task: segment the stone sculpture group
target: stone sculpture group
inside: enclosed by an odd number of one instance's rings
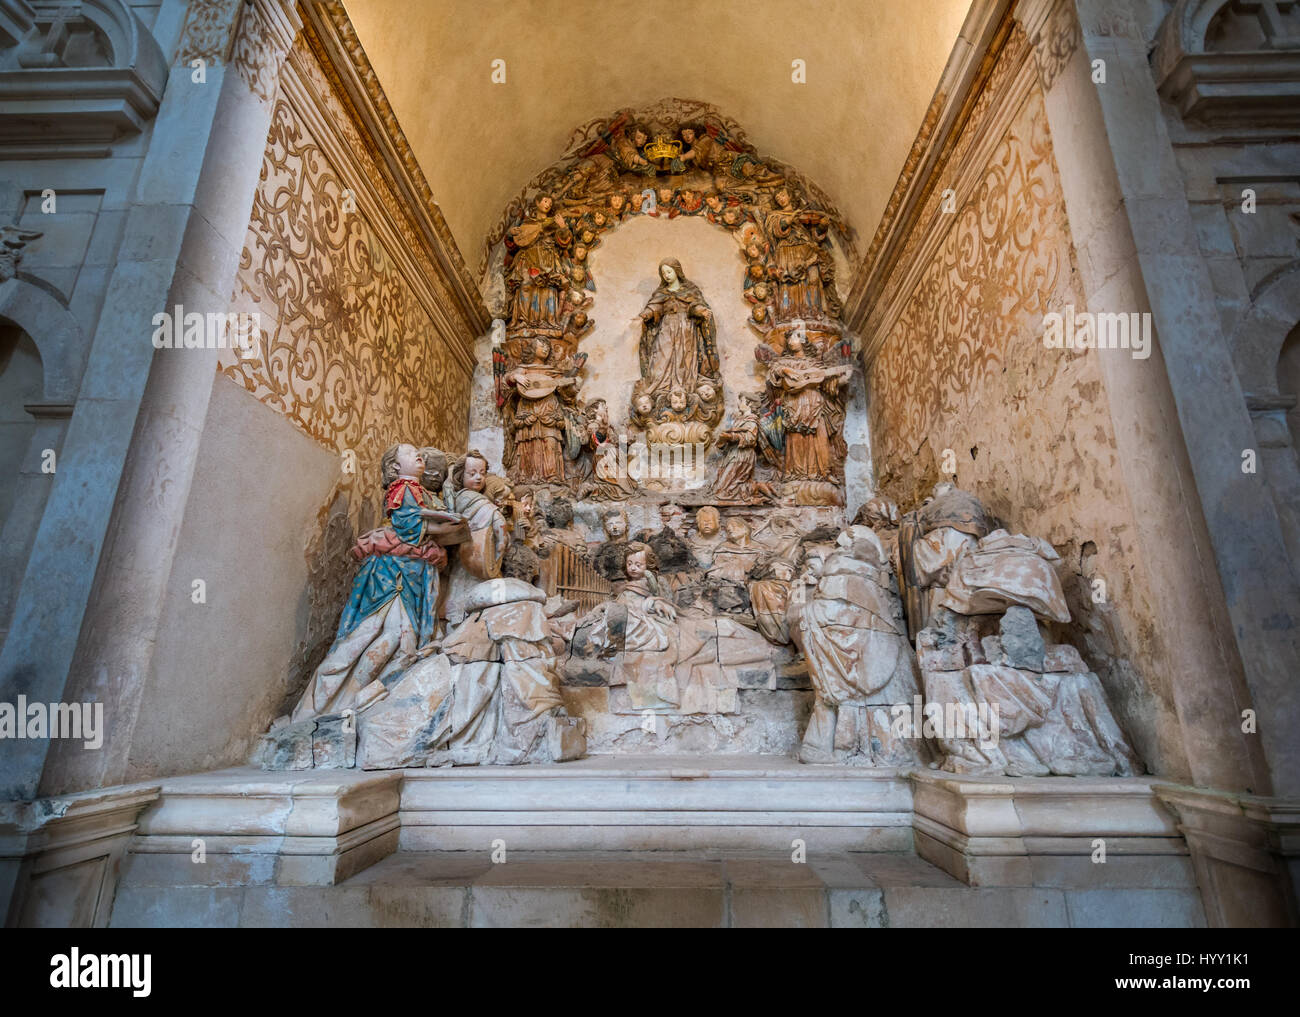
[[[1035,536],[1009,533],[974,495],[945,482],[905,514],[885,498],[871,498],[847,524],[845,408],[857,375],[840,315],[832,242],[846,231],[825,197],[713,119],[642,122],[626,112],[594,125],[590,142],[521,196],[493,243],[503,302],[491,360],[502,451],[499,477],[480,451],[452,460],[438,449],[394,444],[381,461],[385,525],[358,538],[352,553],[360,564],[333,643],[294,709],[265,736],[259,756],[266,767],[359,766],[364,768],[566,761],[586,752],[590,724],[623,717],[622,725],[597,732],[600,749],[653,748],[662,724],[715,733],[714,750],[732,750],[759,688],[798,691],[798,706],[766,716],[758,750],[795,752],[804,763],[941,768],[949,772],[1018,775],[1128,775],[1140,766],[1111,712],[1103,686],[1074,647],[1052,636],[1070,621],[1054,548]],[[581,399],[595,289],[588,257],[611,229],[640,216],[699,216],[732,234],[742,257],[757,391],[726,390],[714,307],[677,257],[658,259],[627,349],[635,351],[640,374],[623,400]]]
[[[359,767],[363,769],[569,761],[587,752],[586,722],[565,708],[566,668],[609,687],[613,711],[646,718],[735,716],[744,676],[768,665],[778,648],[805,669],[813,694],[797,752],[800,761],[1016,776],[1132,774],[1141,767],[1110,710],[1102,684],[1073,646],[1050,639],[1048,626],[1070,621],[1053,547],[1037,537],[1007,533],[975,497],[944,482],[912,513],[872,498],[846,526],[827,507],[699,506],[690,521],[682,505],[660,500],[657,526],[629,535],[627,508],[603,509],[603,541],[585,541],[565,498],[538,501],[489,472],[486,457],[472,450],[452,463],[438,450],[399,443],[382,460],[386,525],[359,536],[351,553],[361,563],[334,642],[291,714],[278,720],[257,750],[265,768]],[[598,586],[586,592],[599,602],[580,612],[577,600],[539,588],[548,561],[559,553],[582,563]]]

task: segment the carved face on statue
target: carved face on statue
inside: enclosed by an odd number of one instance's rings
[[[678,386],[671,390],[669,401],[671,409],[676,413],[682,413],[687,409],[688,399],[686,392]]]
[[[432,447],[426,447],[419,450],[424,463],[424,469],[421,479],[422,486],[428,490],[436,492],[442,488],[446,475],[448,465],[446,455],[436,448]]]
[[[625,559],[625,574],[629,580],[636,581],[644,577],[647,571],[647,552],[641,548],[628,553]]]
[[[642,393],[636,397],[633,405],[638,414],[644,416],[649,414],[653,408],[653,401],[648,394]]]
[[[465,460],[462,485],[464,489],[472,491],[482,491],[485,485],[488,469],[486,461],[475,456],[470,456]]]
[[[701,401],[706,403],[710,403],[714,400],[716,393],[714,386],[709,381],[701,381],[697,389],[697,393]]]
[[[750,539],[751,529],[746,520],[740,516],[732,516],[727,519],[725,526],[727,538],[730,543],[741,546],[748,546]]]
[[[400,444],[397,449],[396,462],[398,476],[420,479],[425,472],[425,464],[420,452],[415,446],[408,444]]]
[[[604,529],[609,540],[614,541],[622,540],[626,536],[628,529],[628,521],[626,515],[621,511],[616,511],[606,516],[604,520]]]
[[[698,511],[696,517],[696,528],[700,537],[710,539],[718,534],[720,527],[720,517],[717,509],[711,506],[705,506]]]
[[[694,144],[696,137],[696,132],[691,128],[682,128],[681,135],[684,145],[688,148]]]
[[[788,208],[791,204],[791,197],[789,193],[786,189],[782,188],[775,193],[774,198],[778,206],[782,208]]]
[[[660,264],[660,276],[666,286],[673,287],[678,283],[678,276],[673,266],[667,263]]]
[[[538,337],[531,346],[532,360],[538,363],[544,363],[549,359],[551,352],[551,348],[549,343],[545,338]]]
[[[548,195],[542,195],[537,200],[536,206],[539,213],[544,216],[549,216],[553,208],[553,199]]]

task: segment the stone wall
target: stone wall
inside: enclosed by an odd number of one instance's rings
[[[128,780],[243,762],[260,732],[294,700],[332,640],[355,565],[347,552],[355,536],[382,520],[379,459],[387,445],[405,439],[458,452],[465,448],[470,371],[461,336],[444,334],[431,305],[449,303],[437,280],[437,266],[305,38],[298,39],[273,107],[260,177],[232,298],[232,308],[259,313],[262,333],[256,357],[223,350],[168,598],[168,614],[141,720],[132,744]],[[198,577],[207,583],[207,603],[194,604],[189,590]]]
[[[867,376],[873,453],[880,489],[905,511],[916,506],[943,474],[977,495],[1009,529],[1045,537],[1063,557],[1065,586],[1073,620],[1056,638],[1077,644],[1103,682],[1139,753],[1153,772],[1182,772],[1156,609],[1141,580],[1132,513],[1115,446],[1110,406],[1098,358],[1131,356],[1133,351],[1049,349],[1043,343],[1045,314],[1088,309],[1082,289],[1041,88],[1030,79],[1027,42],[1010,42],[985,86],[985,97],[957,139],[878,302],[894,308],[874,345]]]

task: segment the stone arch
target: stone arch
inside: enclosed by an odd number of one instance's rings
[[[1300,261],[1276,275],[1241,318],[1231,337],[1234,362],[1253,422],[1259,447],[1259,465],[1272,492],[1282,534],[1294,571],[1300,577],[1300,459],[1297,444],[1297,393],[1295,387],[1296,360],[1300,354]]]
[[[0,318],[13,324],[24,331],[38,347],[44,369],[44,402],[51,404],[67,405],[75,402],[78,386],[79,368],[88,346],[82,327],[64,303],[30,276],[20,273],[0,285]]]
[[[750,145],[741,127],[705,102],[664,98],[646,107],[621,109],[576,128],[564,155],[533,177],[510,203],[486,238],[481,270],[490,308],[505,326],[492,349],[495,392],[504,430],[502,463],[512,484],[572,490],[580,480],[560,457],[578,463],[584,441],[577,395],[590,353],[580,347],[595,334],[602,298],[589,256],[625,223],[700,219],[726,236],[740,267],[741,332],[730,337],[765,379],[757,416],[766,454],[793,504],[820,506],[844,504],[848,379],[856,377],[837,279],[843,280],[854,256],[852,231],[827,194],[794,168]],[[640,325],[639,376],[628,393],[627,424],[656,448],[692,449],[692,462],[702,464],[735,393],[723,384],[715,311],[696,290],[690,312],[695,338],[670,340],[694,342],[697,371],[669,389],[647,355],[646,325]],[[789,442],[781,404],[791,376],[767,368],[796,360],[821,372],[813,401],[828,423],[810,436],[791,425]],[[688,481],[693,492],[707,480],[701,465]],[[529,448],[527,462],[515,450]]]
[[[1232,353],[1239,380],[1248,397],[1277,395],[1277,362],[1287,337],[1300,319],[1300,260],[1280,272],[1265,286],[1239,320],[1232,334]]]
[[[76,392],[76,367],[85,349],[83,331],[64,304],[37,281],[19,274],[0,285],[0,386],[9,405],[1,423],[5,430],[0,458],[0,480],[6,495],[0,502],[0,642],[6,636],[21,581],[50,491],[54,460],[47,458],[61,451]]]
[[[559,211],[565,202],[595,202],[592,214],[609,219],[592,228],[587,245],[576,229],[569,252],[599,244],[601,235],[642,214],[640,204],[613,215],[605,203],[613,190],[630,202],[645,196],[652,214],[672,219],[681,216],[701,217],[737,239],[737,253],[751,271],[767,273],[768,252],[758,253],[746,239],[755,236],[763,247],[763,213],[778,191],[785,191],[795,206],[826,213],[826,260],[816,271],[827,280],[825,323],[840,323],[843,314],[834,278],[857,259],[856,235],[826,192],[794,167],[757,150],[749,142],[742,127],[708,102],[667,98],[636,109],[623,109],[575,128],[565,153],[534,176],[504,208],[500,217],[485,239],[479,270],[487,293],[500,293],[493,271],[509,253],[508,238],[511,229],[525,220],[539,196],[550,196]],[[656,143],[679,144],[688,128],[712,148],[711,156],[665,176],[666,161],[640,178],[619,160],[620,140],[627,155],[626,135],[638,128]],[[768,296],[756,298],[753,291],[770,285],[765,276],[747,276],[745,299],[755,306],[766,303],[766,318],[756,314],[752,328],[766,338],[777,319],[777,306]],[[739,206],[743,214],[739,221],[729,217]]]
[[[1294,125],[1297,117],[1293,90],[1300,79],[1300,58],[1291,45],[1299,15],[1286,4],[1273,4],[1270,18],[1261,19],[1258,12],[1238,6],[1236,0],[1177,0],[1158,30],[1151,63],[1160,94],[1175,105],[1182,117],[1212,122],[1247,115],[1257,122]],[[1261,54],[1268,54],[1267,73],[1262,73],[1255,59]]]

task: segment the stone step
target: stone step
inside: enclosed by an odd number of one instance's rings
[[[796,864],[788,853],[700,851],[690,852],[537,852],[508,850],[496,863],[489,852],[398,852],[336,886],[152,886],[127,868],[111,915],[113,927],[235,926],[252,927],[859,927],[1179,927],[1204,925],[1200,900],[1194,885],[1150,886],[1148,872],[1134,871],[1132,887],[1093,889],[1064,886],[977,888],[967,886],[911,853],[855,852],[809,853],[805,862]]]
[[[475,767],[406,771],[400,798],[401,850],[487,850],[497,839],[518,850],[687,850],[704,849],[790,851],[801,840],[807,849],[823,852],[857,850],[900,851],[912,848],[912,796],[910,782],[893,769],[805,766],[781,757],[633,757],[596,756],[558,767]]]

